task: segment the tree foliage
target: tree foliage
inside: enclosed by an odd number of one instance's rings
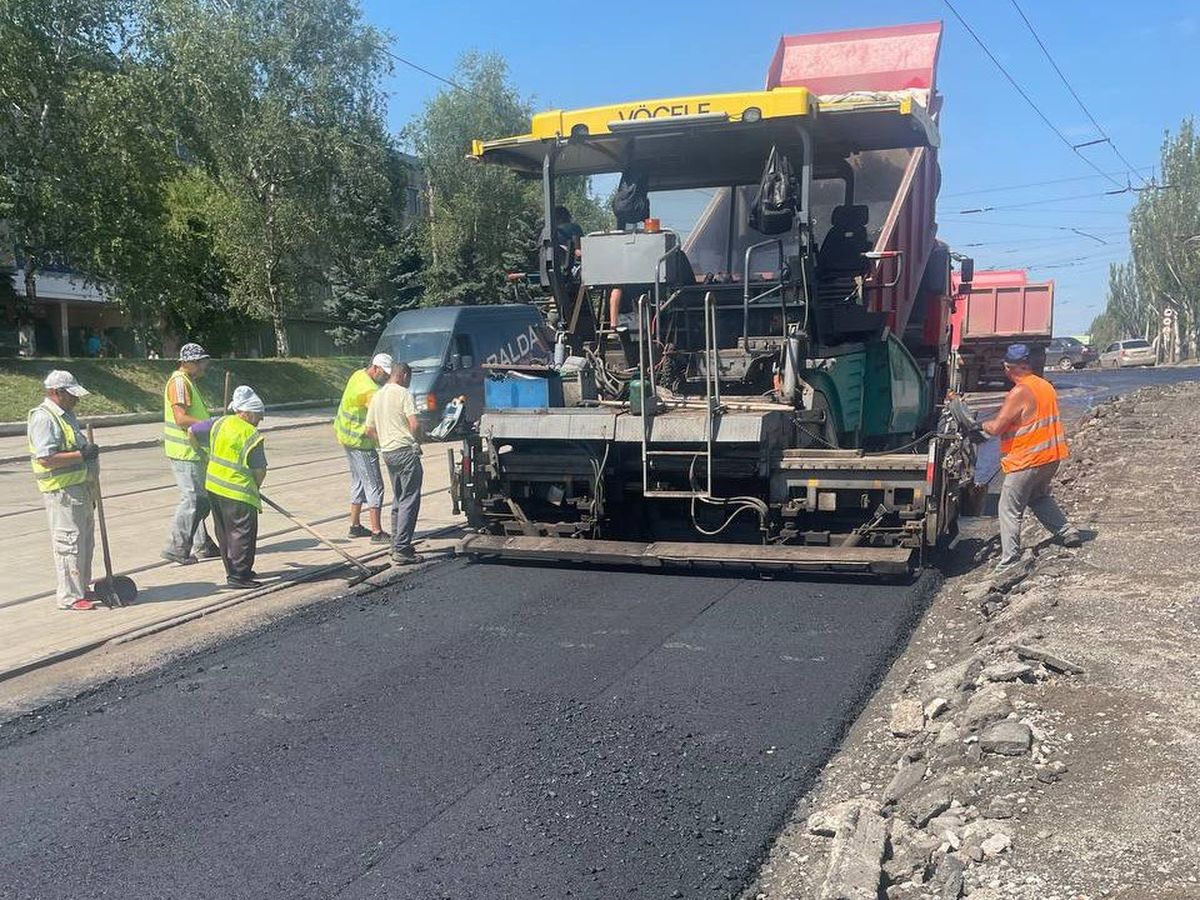
[[[338,321],[331,334],[345,347],[371,342],[397,310],[420,304],[495,302],[506,298],[505,274],[526,268],[543,222],[540,186],[500,168],[466,162],[471,141],[527,131],[532,105],[513,85],[503,58],[474,53],[462,57],[453,87],[436,94],[403,135],[419,154],[426,215],[414,226],[405,216],[404,191],[412,163],[403,159],[385,125],[382,80],[390,69],[384,36],[365,23],[356,0],[4,0],[0,20],[0,219],[25,271],[16,273],[32,298],[39,269],[62,264],[110,292],[151,347],[165,331],[232,349],[236,332],[272,322],[280,355],[290,352],[285,319],[324,308]],[[559,199],[587,231],[612,223],[585,179],[562,179]]]
[[[460,59],[454,79],[460,88],[446,88],[433,97],[404,133],[422,160],[426,182],[428,217],[422,236],[427,260],[425,303],[431,305],[458,303],[498,302],[506,298],[505,275],[525,269],[540,232],[543,215],[540,182],[520,179],[506,169],[467,160],[473,140],[486,140],[527,132],[533,105],[512,85],[506,61],[498,55],[471,52]],[[587,230],[603,227],[611,218],[591,194],[587,179],[562,179],[559,200]]]
[[[378,84],[388,68],[382,35],[363,23],[354,0],[313,0],[295,4],[264,0],[164,0],[153,45],[155,60],[168,75],[184,148],[206,174],[207,187],[197,197],[216,252],[225,262],[229,300],[236,307],[271,321],[279,354],[290,353],[285,318],[290,311],[316,303],[330,264],[349,243],[359,242],[355,222],[374,205],[387,202],[389,142],[383,128],[383,98]]]
[[[6,0],[0,24],[0,214],[17,254],[29,301],[36,299],[36,273],[46,265],[67,265],[94,280],[113,276],[134,284],[152,242],[145,239],[163,214],[156,183],[172,167],[169,145],[161,130],[146,125],[154,120],[143,90],[134,0]]]
[[[1200,139],[1192,119],[1183,120],[1177,133],[1164,136],[1160,163],[1162,183],[1142,192],[1130,215],[1131,262],[1111,267],[1106,309],[1092,324],[1093,339],[1099,343],[1130,336],[1154,336],[1166,308],[1174,310],[1185,346],[1195,356],[1200,340]]]

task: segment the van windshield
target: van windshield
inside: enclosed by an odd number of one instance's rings
[[[451,335],[450,331],[398,332],[387,337],[390,342],[390,353],[396,361],[407,363],[413,370],[439,368],[444,364]]]

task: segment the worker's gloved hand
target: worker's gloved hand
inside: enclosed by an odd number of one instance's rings
[[[91,461],[96,459],[99,455],[100,451],[100,447],[95,444],[88,444],[80,449],[81,457],[86,461]]]
[[[990,437],[984,429],[982,423],[974,422],[967,428],[967,438],[977,445],[981,445],[988,442]]]

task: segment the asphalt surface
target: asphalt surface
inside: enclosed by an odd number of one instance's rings
[[[776,581],[454,562],[365,597],[330,602],[132,681],[117,682],[0,727],[0,897],[343,897],[347,898],[716,897],[735,895],[895,653],[935,583],[929,574],[911,584]]]
[[[1184,381],[1200,380],[1200,366],[1177,367],[1164,366],[1115,369],[1089,368],[1068,373],[1052,371],[1047,375],[1059,392],[1060,405],[1069,414],[1078,415],[1116,395],[1123,395],[1144,386],[1169,384]]]

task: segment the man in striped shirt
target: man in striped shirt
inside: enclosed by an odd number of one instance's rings
[[[166,559],[184,566],[196,562],[197,558],[214,558],[220,555],[219,549],[206,530],[204,520],[210,513],[210,505],[204,488],[206,463],[204,453],[188,440],[188,428],[209,418],[209,411],[196,383],[206,372],[210,356],[198,343],[187,343],[181,348],[179,365],[169,378],[164,391],[164,449],[180,492],[180,500],[175,512],[168,542],[161,555]]]

